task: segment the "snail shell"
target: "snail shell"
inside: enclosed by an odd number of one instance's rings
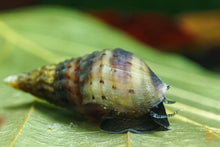
[[[107,49],[100,52],[94,52],[83,57],[67,60],[58,64],[47,65],[40,68],[29,73],[21,74],[17,76],[10,76],[4,80],[7,84],[17,89],[25,91],[56,105],[74,109],[87,115],[97,115],[102,117],[103,121],[100,127],[110,133],[122,133],[127,131],[140,132],[153,130],[161,126],[168,129],[169,123],[166,117],[163,118],[159,116],[166,116],[166,113],[162,102],[165,100],[165,96],[168,86],[159,79],[143,61],[133,54],[121,49],[108,50]]]

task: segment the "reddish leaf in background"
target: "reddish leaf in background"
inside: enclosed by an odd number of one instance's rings
[[[118,13],[114,12],[94,12],[90,14],[92,14],[98,18],[111,25],[112,26],[120,29],[123,30],[140,41],[156,48],[168,51],[176,51],[179,49],[187,48],[193,45],[194,43],[194,37],[190,31],[182,30],[175,22],[170,19],[166,17],[155,14],[146,13],[142,14],[141,13],[137,13],[130,15],[122,15]]]

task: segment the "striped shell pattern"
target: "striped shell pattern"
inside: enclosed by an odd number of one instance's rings
[[[157,122],[156,125],[165,127],[166,129],[169,125],[167,118],[157,117],[160,115],[166,116],[166,113],[162,103],[165,99],[165,96],[168,86],[160,80],[142,60],[133,54],[122,49],[117,49],[111,50],[107,49],[100,52],[94,52],[85,56],[64,61],[58,64],[47,65],[28,73],[21,74],[17,76],[10,76],[4,80],[8,85],[32,94],[53,104],[69,108],[72,108],[84,114],[98,114],[102,117],[111,114],[112,119],[117,118],[116,123],[120,121],[120,126],[125,123],[121,121],[121,117],[128,116],[129,120],[135,118],[141,118],[147,114],[147,119],[155,119],[164,120],[166,124],[164,126]],[[102,129],[108,132],[118,132],[113,129],[102,125]],[[119,128],[119,132],[124,132],[130,130],[138,130],[128,125],[124,131]],[[154,109],[159,113],[162,109],[163,113],[158,114],[148,115]],[[151,126],[151,129],[145,129],[144,131],[153,129]],[[115,125],[111,123],[108,125]]]

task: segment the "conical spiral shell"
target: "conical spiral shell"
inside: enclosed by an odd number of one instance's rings
[[[58,64],[48,65],[32,72],[6,78],[5,82],[15,88],[23,90],[57,105],[72,107],[78,109],[78,108],[87,109],[86,106],[93,104],[98,107],[102,108],[102,110],[112,110],[121,113],[145,113],[158,104],[163,100],[167,90],[167,85],[160,80],[143,61],[131,53],[121,49],[116,49],[114,50],[104,50],[100,52],[96,52],[86,55],[81,58],[67,60]],[[84,112],[84,109],[79,111]]]

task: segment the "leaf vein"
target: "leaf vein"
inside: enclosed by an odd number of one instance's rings
[[[220,128],[210,127],[204,124],[199,123],[190,119],[180,115],[176,115],[174,118],[178,119],[185,122],[198,126],[202,127],[208,130],[211,130],[216,136],[220,138],[219,132],[220,134]],[[173,113],[169,110],[167,110],[168,113]]]
[[[129,130],[126,134],[127,138],[127,147],[131,147],[130,136],[130,132]]]
[[[35,100],[34,103],[33,103],[28,111],[28,112],[23,122],[22,123],[21,127],[18,129],[18,131],[15,136],[12,140],[9,145],[9,147],[12,147],[18,138],[22,131],[26,123],[30,117],[35,107]]]

